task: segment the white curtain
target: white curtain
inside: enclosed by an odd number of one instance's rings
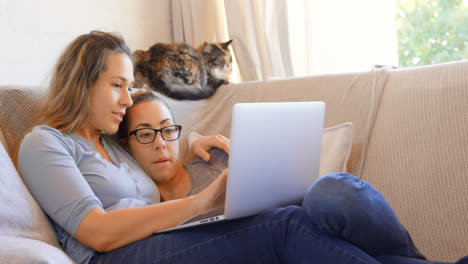
[[[234,40],[232,45],[241,76],[243,81],[256,80],[262,80],[272,76],[279,77],[293,76],[293,72],[289,47],[288,26],[285,0],[172,0],[173,33],[175,42],[183,42],[197,46],[205,41],[212,42],[223,42],[230,39]]]
[[[227,22],[229,34],[234,40],[233,45],[243,80],[262,80],[271,77],[280,77],[293,76],[290,47],[289,42],[287,9],[286,0],[226,0],[225,3]]]
[[[220,0],[172,0],[171,3],[174,41],[178,43],[182,42],[190,44],[196,47],[204,42],[223,42],[229,40],[226,22],[226,18],[224,5],[224,1]]]
[[[367,70],[374,64],[398,64],[394,1],[384,0],[324,0],[171,0],[174,41],[187,43],[196,47],[204,42],[223,42],[233,38],[232,45],[240,74],[243,81],[264,80],[273,77],[285,77],[327,73]]]

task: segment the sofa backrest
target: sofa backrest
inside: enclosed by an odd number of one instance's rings
[[[2,131],[6,143],[5,147],[10,153],[16,140],[26,131],[31,128],[38,115],[38,108],[45,96],[44,89],[39,87],[6,86],[0,86],[0,103],[2,111],[0,118],[0,128]]]
[[[468,61],[400,70],[390,72],[385,86],[373,129],[369,141],[361,178],[370,182],[380,190],[395,210],[401,221],[409,230],[420,250],[431,260],[453,261],[467,254],[468,232]]]
[[[359,177],[368,140],[373,124],[388,71],[384,68],[365,72],[304,77],[273,80],[261,82],[257,81],[221,86],[211,98],[201,101],[180,101],[164,98],[169,105],[177,122],[183,125],[180,148],[182,156],[187,150],[187,145],[184,141],[190,132],[194,131],[203,135],[211,135],[220,133],[229,137],[233,104],[240,102],[269,102],[292,101],[322,101],[326,102],[325,127],[331,127],[346,122],[353,122],[353,142],[347,170]]]

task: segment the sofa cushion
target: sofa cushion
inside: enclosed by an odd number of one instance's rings
[[[342,124],[331,127],[325,128],[323,132],[322,147],[321,155],[320,168],[319,175],[321,176],[329,173],[336,172],[347,172],[347,164],[352,146],[353,128],[352,123],[347,122]]]
[[[321,156],[319,174],[321,176],[333,172],[346,172],[346,167],[352,145],[352,123],[347,122],[342,124],[324,129],[323,132]],[[189,135],[188,141],[190,146],[193,141],[204,136],[192,131]]]
[[[394,71],[389,74],[387,85],[384,90],[380,106],[370,140],[361,179],[369,181],[382,192],[414,239],[417,246],[430,260],[447,261],[455,261],[467,254],[468,224],[468,61]]]
[[[2,201],[0,204],[0,235],[22,237],[40,240],[55,246],[58,246],[57,238],[47,218],[37,203],[34,199],[18,174],[12,162],[3,145],[0,145],[0,201]]]
[[[0,263],[19,264],[71,264],[74,262],[60,249],[40,241],[26,238],[0,236]]]

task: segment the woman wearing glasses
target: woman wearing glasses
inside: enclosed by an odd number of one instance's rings
[[[76,263],[354,263],[378,263],[379,256],[395,254],[399,261],[408,258],[424,258],[414,246],[409,236],[379,193],[369,185],[349,175],[331,175],[320,180],[309,189],[302,207],[293,206],[271,210],[256,216],[173,232],[158,234],[153,233],[174,226],[194,215],[222,206],[227,173],[223,172],[204,189],[196,194],[186,197],[194,189],[185,178],[178,160],[178,127],[168,109],[161,102],[142,101],[129,110],[128,132],[132,134],[128,139],[128,148],[142,164],[140,165],[108,135],[117,132],[125,112],[132,104],[129,89],[133,81],[133,69],[129,49],[120,37],[105,32],[92,32],[76,38],[66,49],[58,61],[51,81],[48,99],[44,107],[42,125],[36,127],[23,138],[18,154],[18,169],[29,189],[51,220],[61,246]],[[331,186],[339,186],[335,194],[340,199],[329,199],[337,204],[319,205],[317,201],[324,201],[323,195],[334,194],[323,192]],[[364,204],[357,208],[341,208],[342,202],[352,199]],[[181,177],[177,186],[164,185],[170,177]],[[147,111],[133,118],[139,106]],[[161,193],[146,172],[160,185]],[[168,201],[160,204],[160,196],[166,197]],[[387,263],[400,263],[391,258]],[[385,226],[378,224],[383,219]]]
[[[183,165],[179,159],[179,145],[178,140],[182,127],[176,124],[167,106],[151,92],[144,92],[133,96],[134,107],[129,108],[120,125],[118,133],[122,145],[132,155],[145,171],[155,182],[158,187],[162,201],[178,199],[197,194],[207,187],[217,176],[225,172],[227,165],[230,140],[223,136],[219,135],[211,142],[219,142],[220,147],[224,149],[213,148],[205,158],[206,162],[199,158],[195,159],[189,154],[188,163]],[[148,120],[149,115],[155,120]]]

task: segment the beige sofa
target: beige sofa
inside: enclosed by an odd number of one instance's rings
[[[200,101],[176,101],[167,99],[174,113],[177,122],[184,126],[181,142],[182,154],[187,151],[187,136],[191,130],[205,135],[219,133],[229,136],[231,112],[234,102],[291,101],[321,100],[326,102],[325,128],[346,122],[353,122],[353,143],[346,170],[373,184],[383,193],[413,237],[417,246],[431,261],[454,261],[468,254],[468,61],[451,63],[407,69],[378,68],[366,72],[339,74],[252,82],[222,86],[211,99]],[[1,193],[0,228],[0,263],[35,263],[26,261],[43,259],[43,263],[66,263],[70,261],[60,249],[49,222],[21,181],[3,148],[0,152]],[[0,123],[4,139],[3,144],[8,150],[19,133],[29,127],[37,110],[38,99],[44,91],[37,87],[6,87],[0,87],[1,118]]]

